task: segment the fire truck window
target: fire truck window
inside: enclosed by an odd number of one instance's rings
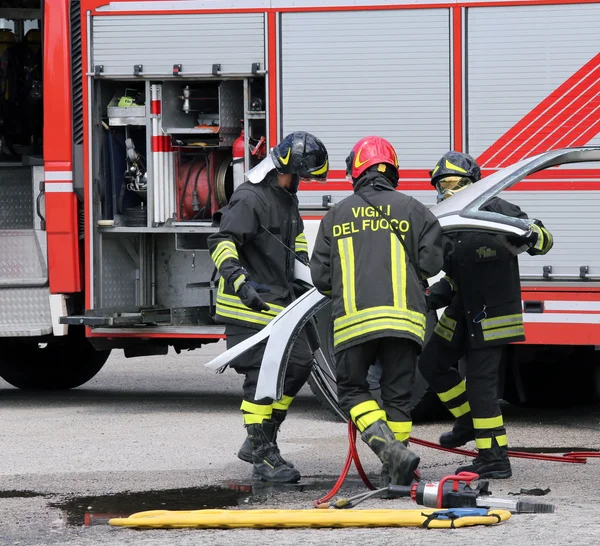
[[[28,156],[42,156],[42,59],[40,21],[19,19],[12,20],[0,19],[0,162],[19,162]]]

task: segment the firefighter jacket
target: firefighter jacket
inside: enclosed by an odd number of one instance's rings
[[[334,324],[334,352],[377,338],[386,337],[408,338],[422,345],[425,333],[426,313],[423,279],[436,275],[443,266],[441,226],[425,205],[406,195],[396,191],[384,176],[378,176],[373,183],[360,188],[351,196],[338,203],[330,209],[321,222],[310,264],[313,283],[318,290],[332,298],[332,313]],[[402,234],[406,249],[392,228],[393,224]],[[380,214],[362,199],[361,194],[381,212]]]
[[[503,242],[503,236],[484,232],[466,231],[445,237],[444,250],[444,271],[446,276],[429,289],[430,308],[439,308],[448,305],[433,332],[453,347],[459,347],[466,343],[473,348],[499,345],[525,340],[522,310],[518,259]],[[552,248],[553,242],[552,236],[539,220],[533,227],[537,239],[527,252],[532,255],[545,254]],[[499,198],[492,198],[483,209],[512,217],[527,218],[526,214],[517,206]]]
[[[215,215],[215,220],[220,223],[219,231],[209,236],[208,245],[211,256],[221,276],[219,281],[216,305],[216,315],[221,321],[260,329],[267,324],[295,298],[292,285],[294,278],[294,252],[307,254],[308,248],[306,238],[303,232],[303,223],[299,213],[297,197],[278,185],[276,173],[272,171],[258,184],[246,182],[237,188],[227,206]],[[270,307],[269,311],[257,312],[245,306],[235,294],[245,280],[261,285],[258,290],[261,297]]]

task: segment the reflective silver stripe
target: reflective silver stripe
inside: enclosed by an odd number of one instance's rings
[[[47,182],[44,186],[45,193],[73,193],[73,182]]]
[[[439,323],[435,325],[434,332],[435,333],[445,339],[450,342],[451,342],[454,334],[454,332],[446,328]]]
[[[342,329],[372,318],[379,318],[386,317],[402,319],[409,319],[424,327],[426,322],[425,316],[420,313],[411,311],[407,309],[399,309],[389,306],[377,306],[358,311],[335,319],[334,324],[334,329]]]
[[[45,181],[73,181],[73,175],[72,171],[44,171],[44,177]]]
[[[524,336],[525,333],[523,324],[519,326],[503,328],[487,331],[483,331],[483,336],[485,342],[490,340]]]
[[[483,330],[487,330],[495,328],[502,326],[511,325],[517,325],[522,324],[523,320],[521,313],[509,315],[496,317],[495,318],[485,319],[481,322]]]
[[[444,313],[443,313],[439,320],[439,323],[443,325],[445,327],[453,332],[456,327],[457,321],[449,317]]]

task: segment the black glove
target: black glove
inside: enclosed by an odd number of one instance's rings
[[[513,235],[507,235],[506,238],[509,243],[517,247],[525,245],[532,247],[537,243],[539,235],[536,231],[532,230],[526,234],[521,236]]]
[[[259,295],[257,291],[253,288],[249,282],[244,282],[237,292],[237,294],[243,304],[249,308],[257,312],[270,310],[269,306]]]
[[[307,252],[301,251],[300,252],[296,252],[296,256],[297,258],[303,265],[308,266],[310,262],[309,257]]]

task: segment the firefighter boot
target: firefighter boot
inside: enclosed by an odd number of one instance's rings
[[[385,488],[391,484],[391,478],[388,466],[384,463],[382,466],[380,474],[380,487]],[[417,468],[413,473],[413,479],[419,481],[421,478],[420,472]],[[394,494],[383,494],[378,498],[386,499],[397,498]],[[401,442],[408,448],[409,446],[409,439]]]
[[[511,477],[512,473],[507,446],[499,446],[495,437],[492,440],[492,447],[488,449],[479,449],[478,454],[471,465],[463,466],[456,469],[456,474],[463,472],[470,472],[478,474],[480,479],[486,479],[490,478],[501,479],[506,479]]]
[[[457,448],[466,444],[466,443],[475,439],[475,434],[472,419],[470,413],[458,418],[455,422],[452,431],[441,434],[439,442],[442,447],[449,448]]]
[[[294,483],[300,480],[301,476],[297,469],[288,467],[275,446],[267,436],[264,425],[266,421],[261,424],[247,425],[247,432],[252,446],[253,478],[275,483]]]
[[[267,420],[263,421],[263,428],[267,436],[279,452],[279,448],[277,444],[277,435],[280,427],[286,417],[287,411],[274,409],[272,412],[272,420]],[[247,437],[238,452],[237,456],[243,461],[250,463],[252,463],[252,446],[249,437]],[[294,468],[294,464],[284,459],[285,463],[291,468]]]
[[[400,441],[396,440],[394,434],[387,424],[383,420],[378,420],[365,429],[362,433],[361,437],[369,446],[379,458],[388,470],[391,483],[395,485],[407,485],[412,484],[414,473],[421,459],[410,450]]]

